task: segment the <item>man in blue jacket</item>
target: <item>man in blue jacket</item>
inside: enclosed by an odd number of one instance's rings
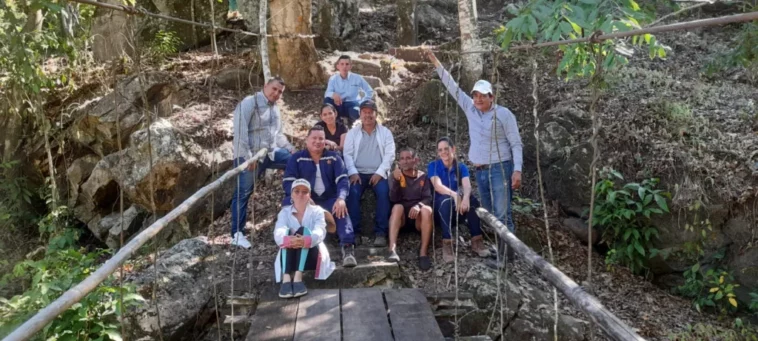
[[[351,57],[343,55],[338,58],[336,65],[338,72],[330,77],[328,83],[324,98],[324,103],[333,105],[337,109],[339,117],[344,117],[348,118],[348,127],[352,126],[354,121],[359,120],[359,103],[373,98],[374,91],[364,78],[360,75],[350,72],[352,65]],[[360,97],[359,90],[364,91],[364,96]]]
[[[317,126],[310,129],[306,140],[306,150],[299,151],[293,154],[289,160],[286,167],[283,180],[283,186],[285,193],[282,205],[291,205],[291,183],[299,178],[308,179],[312,189],[311,197],[314,202],[333,215],[342,249],[343,267],[353,267],[357,264],[354,254],[354,247],[355,237],[352,224],[348,216],[345,199],[349,192],[349,184],[346,167],[338,153],[325,150],[325,134],[322,127]]]

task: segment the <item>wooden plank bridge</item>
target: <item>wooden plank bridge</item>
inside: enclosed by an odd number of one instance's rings
[[[249,331],[246,338],[247,341],[363,341],[367,340],[380,341],[434,341],[445,340],[424,294],[418,289],[361,288],[357,289],[313,289],[303,297],[291,299],[281,299],[272,291],[264,294],[252,319]]]

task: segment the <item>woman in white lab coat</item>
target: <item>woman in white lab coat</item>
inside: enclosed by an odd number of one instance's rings
[[[283,207],[278,216],[274,232],[274,240],[280,248],[275,261],[275,274],[277,283],[282,282],[279,294],[282,298],[300,297],[308,293],[302,278],[304,270],[315,270],[315,279],[324,280],[333,272],[335,265],[330,260],[328,251],[323,242],[326,235],[326,225],[323,209],[316,205],[310,204],[311,186],[306,179],[298,179],[292,182],[292,205]]]

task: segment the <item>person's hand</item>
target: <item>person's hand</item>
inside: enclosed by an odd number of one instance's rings
[[[411,219],[416,219],[418,216],[421,210],[419,205],[416,205],[410,209],[408,216]]]
[[[468,198],[463,198],[461,201],[459,206],[457,206],[458,208],[458,213],[461,214],[467,213],[470,207],[470,199]]]
[[[374,174],[370,179],[370,185],[375,186],[377,183],[383,179],[383,177],[377,174]]]
[[[247,170],[250,171],[254,171],[256,170],[258,165],[258,161],[254,161],[249,164]]]
[[[346,204],[344,200],[345,199],[337,199],[332,209],[332,213],[338,218],[342,218],[346,216],[347,209],[346,208]]]
[[[342,104],[342,100],[339,94],[335,92],[334,94],[333,92],[332,98],[334,102],[337,106],[341,106]]]
[[[393,172],[392,175],[395,180],[400,181],[402,176],[402,171],[401,171],[398,166]]]
[[[358,174],[354,174],[349,177],[350,183],[351,184],[361,184],[361,180],[359,175]]]
[[[451,191],[450,196],[452,200],[453,198],[455,205],[455,207],[458,208],[460,207],[461,197],[456,193],[458,192]]]
[[[338,145],[334,142],[326,139],[325,144],[326,149],[330,150],[334,150],[337,149]]]
[[[438,67],[440,64],[439,60],[436,57],[431,49],[428,48],[424,50],[424,52],[427,58],[431,62],[436,66],[434,67]]]
[[[290,237],[290,241],[289,246],[288,248],[293,249],[300,249],[304,247],[304,240],[302,236],[296,235]]]
[[[519,189],[521,187],[522,175],[521,171],[517,171],[513,172],[511,181],[512,183],[512,189],[515,190]]]

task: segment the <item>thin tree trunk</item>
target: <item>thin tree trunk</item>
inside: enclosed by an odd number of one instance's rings
[[[306,38],[298,35],[311,35],[311,11],[312,5],[310,0],[272,0],[269,5],[271,13],[270,26],[270,32],[273,36],[268,43],[271,70],[273,74],[278,74],[286,83],[288,88],[301,89],[316,85],[323,86],[326,81],[326,76],[324,70],[318,63],[319,58],[312,38]]]
[[[267,20],[268,0],[260,0],[259,5],[259,27],[260,32],[259,41],[259,46],[264,76],[264,85],[271,77],[271,71],[269,63],[268,50],[267,27]]]
[[[481,50],[481,43],[479,39],[477,25],[472,2],[477,0],[458,0],[459,22],[461,37],[461,52],[472,51],[476,51]],[[461,54],[461,60],[463,69],[461,83],[464,89],[468,89],[482,76],[482,56],[478,53],[473,53],[469,54]]]

